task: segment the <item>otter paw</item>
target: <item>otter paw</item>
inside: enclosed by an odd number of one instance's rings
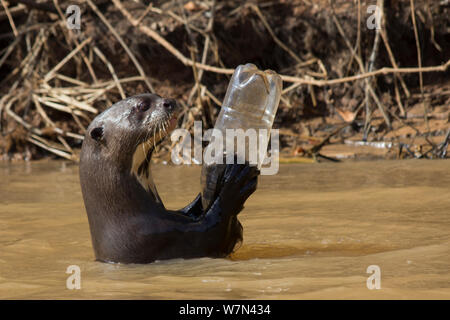
[[[245,202],[252,193],[256,190],[257,186],[258,177],[260,173],[256,166],[252,166],[248,164],[230,164],[226,166],[221,182],[222,186],[219,195],[224,206],[236,214],[241,211]]]

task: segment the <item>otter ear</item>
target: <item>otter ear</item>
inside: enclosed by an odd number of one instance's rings
[[[96,127],[91,130],[89,134],[90,134],[91,138],[97,141],[100,141],[103,137],[104,132],[103,127]]]

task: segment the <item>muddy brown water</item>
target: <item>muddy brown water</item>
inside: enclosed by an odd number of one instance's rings
[[[61,162],[10,164],[0,163],[0,299],[72,298],[204,299],[288,299],[319,298],[356,299],[427,298],[450,299],[450,161],[409,161],[354,162],[333,164],[281,164],[279,175],[262,177],[257,191],[249,200],[240,216],[244,229],[244,244],[230,259],[176,259],[145,265],[104,264],[95,261],[78,179],[78,167]],[[199,189],[200,168],[154,165],[153,172],[159,191],[167,207],[173,209],[181,207],[194,198]],[[81,270],[81,290],[68,290],[66,286],[68,265],[78,265]],[[379,266],[381,273],[381,289],[368,290],[367,285],[367,268],[372,265]]]

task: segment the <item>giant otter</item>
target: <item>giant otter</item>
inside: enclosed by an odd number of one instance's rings
[[[151,175],[150,166],[151,155],[156,145],[175,128],[179,108],[175,100],[166,99],[154,94],[142,94],[119,101],[96,117],[89,126],[82,146],[80,164],[80,183],[89,222],[94,251],[97,260],[107,262],[134,263],[148,263],[158,260],[174,258],[215,257],[223,257],[231,253],[236,243],[242,240],[242,228],[237,217],[247,199],[256,189],[259,172],[254,166],[235,164],[227,165],[219,181],[214,202],[209,208],[203,208],[201,194],[190,204],[183,209],[176,211],[166,210],[158,194]]]

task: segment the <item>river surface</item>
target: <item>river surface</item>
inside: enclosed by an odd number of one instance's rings
[[[353,162],[333,164],[284,164],[277,175],[261,177],[257,191],[248,201],[240,216],[244,229],[244,243],[238,251],[227,259],[202,258],[189,260],[177,259],[141,265],[106,264],[95,261],[91,245],[88,223],[79,186],[78,167],[63,162],[0,164],[0,299],[271,299],[410,299],[425,298],[450,299],[450,161],[408,161]],[[182,207],[193,199],[199,191],[200,167],[181,167],[154,165],[153,173],[160,194],[167,207],[173,209]],[[66,288],[67,267],[75,264],[81,269],[81,289],[70,290]],[[380,281],[372,280],[370,284],[380,283],[380,289],[368,290],[367,280],[373,273],[367,273],[368,266],[379,266]]]

